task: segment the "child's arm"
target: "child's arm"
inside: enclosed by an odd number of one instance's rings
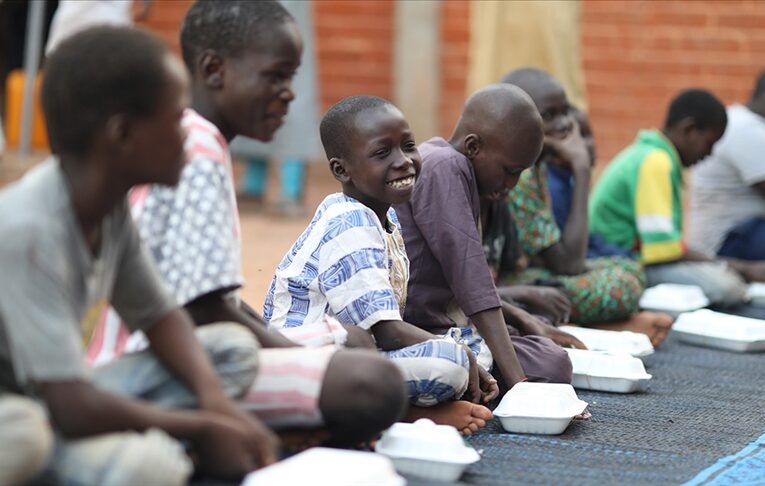
[[[524,372],[516,354],[506,327],[500,308],[492,308],[469,316],[471,320],[491,351],[496,364],[507,385],[511,387],[526,378]]]
[[[560,240],[540,253],[546,267],[555,273],[565,275],[575,275],[584,272],[589,235],[588,214],[588,201],[591,171],[590,158],[584,141],[576,124],[574,130],[570,136],[564,140],[546,138],[545,143],[554,151],[562,165],[572,171],[574,178],[574,185],[569,218],[562,232]]]
[[[394,350],[420,343],[425,341],[440,338],[431,333],[401,320],[387,320],[376,323],[370,330],[374,336],[377,344],[382,350]]]
[[[46,404],[53,421],[65,437],[76,438],[129,430],[144,431],[150,428],[157,428],[178,439],[190,441],[200,455],[203,469],[212,474],[234,478],[242,476],[256,467],[267,465],[275,461],[276,444],[270,432],[258,425],[247,424],[216,413],[168,409],[100,390],[87,381],[63,381],[59,382],[38,382],[35,386]]]
[[[298,345],[277,332],[270,332],[262,318],[253,310],[243,303],[241,307],[237,307],[234,303],[225,297],[225,291],[221,290],[203,295],[188,303],[184,306],[196,324],[200,326],[217,322],[236,322],[250,329],[264,348],[287,347],[293,347]]]

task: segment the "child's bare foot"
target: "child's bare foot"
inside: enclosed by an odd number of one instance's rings
[[[463,400],[442,403],[432,407],[410,407],[404,420],[412,422],[421,418],[428,418],[437,424],[454,426],[462,435],[470,435],[476,432],[485,426],[487,421],[493,418],[492,412],[486,407]]]
[[[644,311],[635,314],[628,320],[617,322],[592,325],[590,327],[599,329],[620,331],[625,330],[646,334],[649,338],[653,346],[656,347],[665,339],[673,323],[673,319],[667,314]]]

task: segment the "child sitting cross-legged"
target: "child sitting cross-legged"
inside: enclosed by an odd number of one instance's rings
[[[465,434],[478,431],[493,414],[478,402],[487,402],[498,394],[497,382],[476,363],[474,351],[449,337],[435,335],[402,320],[406,297],[409,265],[396,214],[390,205],[409,201],[420,169],[420,157],[410,128],[402,113],[388,101],[374,96],[354,96],[342,100],[331,108],[320,123],[321,138],[333,176],[341,183],[343,193],[329,195],[321,204],[309,225],[278,266],[265,303],[264,316],[272,328],[283,329],[308,325],[321,320],[325,314],[369,332],[380,350],[400,368],[407,385],[411,405],[407,419],[427,417],[438,423],[452,425]]]

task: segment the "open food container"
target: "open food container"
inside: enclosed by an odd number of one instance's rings
[[[406,486],[406,480],[397,474],[389,458],[374,453],[316,447],[308,450],[272,465],[249,474],[245,478],[241,486],[263,486],[304,484],[314,486],[354,486],[358,485],[381,486]]]
[[[697,310],[708,306],[710,303],[700,286],[693,285],[668,284],[660,284],[653,287],[647,288],[643,293],[639,302],[640,309],[652,310],[669,314],[675,319],[680,313]]]
[[[439,481],[457,481],[468,465],[480,460],[479,454],[471,447],[466,445],[459,433],[454,427],[434,424],[430,419],[420,419],[413,423],[396,423],[384,433],[375,448],[377,452],[391,459],[396,469],[401,473]]]
[[[703,309],[690,313],[685,313],[680,315],[673,326],[673,332],[677,334],[681,341],[693,344],[737,352],[765,351],[765,320],[755,319],[731,315]]]
[[[639,359],[624,353],[608,353],[588,350],[572,349],[566,349],[573,365],[573,388],[620,393],[632,393],[642,389],[652,376],[646,372],[643,362]]]
[[[559,329],[576,337],[590,350],[614,353],[624,353],[641,358],[648,356],[654,353],[654,348],[647,335],[630,331],[614,331],[585,328],[573,326],[561,326]]]
[[[517,384],[506,393],[498,406],[494,411],[494,416],[498,418],[506,431],[516,433],[557,435],[563,433],[573,419],[584,412],[587,407],[588,403],[578,399],[573,387],[567,384],[555,384],[522,382]]]
[[[765,306],[765,283],[756,282],[750,284],[748,288],[747,295],[753,305],[760,306]]]

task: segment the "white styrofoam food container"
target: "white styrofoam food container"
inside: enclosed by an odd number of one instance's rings
[[[715,348],[739,352],[765,351],[765,320],[736,316],[703,309],[690,313],[684,313],[680,315],[673,326],[673,330],[683,342]]]
[[[573,366],[573,380],[572,384],[575,388],[618,393],[632,393],[641,389],[652,376],[646,372],[643,362],[639,359],[624,353],[608,353],[588,350],[572,349],[566,348]]]
[[[654,353],[654,348],[647,335],[630,331],[614,331],[586,328],[574,326],[561,326],[559,329],[576,337],[586,345],[589,350],[617,353],[626,353],[641,358],[650,355]]]
[[[675,317],[682,312],[687,312],[699,309],[708,306],[710,302],[700,287],[695,285],[685,285],[664,283],[645,289],[639,301],[639,307],[642,309],[654,310],[667,313]]]
[[[384,433],[375,448],[377,452],[390,458],[399,472],[438,481],[457,481],[468,465],[480,460],[480,456],[473,448],[466,445],[459,433],[454,427],[434,424],[430,419],[421,419],[413,423],[396,423]]]
[[[564,432],[574,417],[583,413],[587,407],[588,403],[578,399],[573,387],[567,384],[555,384],[522,382],[517,384],[507,392],[494,412],[494,416],[499,418],[504,429],[509,432],[518,433],[557,435]]]
[[[316,447],[308,450],[272,465],[249,474],[245,478],[242,486],[304,485],[319,486],[406,486],[406,480],[397,474],[392,463],[388,458],[374,453]]]
[[[765,306],[765,283],[756,282],[750,284],[747,292],[747,296],[751,301],[751,303],[757,306]]]

